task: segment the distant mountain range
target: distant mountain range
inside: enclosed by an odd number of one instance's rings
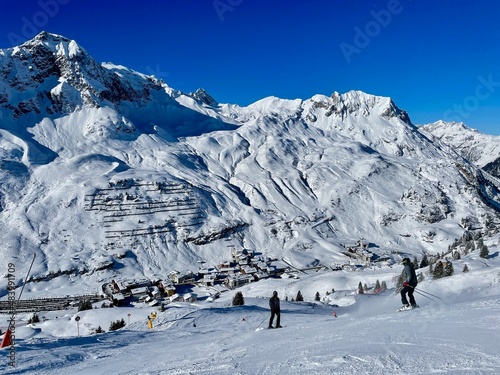
[[[483,134],[476,130],[469,128],[463,123],[452,122],[448,123],[441,121],[431,124],[423,125],[420,129],[454,148],[463,157],[494,176],[500,177],[500,137],[491,135]]]
[[[267,97],[246,107],[219,103],[202,89],[186,95],[158,79],[112,63],[99,64],[73,40],[43,32],[22,45],[0,51],[0,229],[4,246],[0,250],[2,257],[23,265],[37,252],[33,276],[37,280],[53,280],[64,275],[87,285],[114,277],[162,276],[174,268],[197,269],[197,262],[216,264],[229,258],[231,248],[248,248],[299,267],[348,263],[342,249],[363,239],[377,258],[395,258],[397,253],[416,255],[447,251],[450,244],[466,230],[482,231],[487,238],[499,232],[499,140],[456,124],[437,123],[418,127],[411,123],[410,116],[390,99],[355,91],[291,100]]]

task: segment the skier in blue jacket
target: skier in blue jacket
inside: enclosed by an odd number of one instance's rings
[[[404,281],[403,284],[403,288],[401,291],[401,299],[403,304],[403,308],[410,308],[410,305],[408,303],[408,298],[412,308],[418,307],[413,294],[414,290],[418,283],[416,274],[413,263],[411,262],[409,258],[404,258],[402,261],[404,268],[402,275]]]
[[[271,315],[268,328],[275,328],[272,326],[274,318],[275,314],[277,318],[275,329],[276,328],[283,328],[280,324],[280,302],[277,291],[274,291],[272,296],[269,301],[270,311],[271,309]]]

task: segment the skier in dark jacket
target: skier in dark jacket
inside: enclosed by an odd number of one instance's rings
[[[403,308],[409,308],[408,298],[412,308],[418,306],[415,301],[414,294],[413,296],[414,290],[418,283],[416,274],[413,263],[411,262],[409,258],[404,258],[402,261],[404,268],[402,275],[403,279],[403,288],[401,291],[401,299],[403,304]]]
[[[271,309],[271,315],[268,328],[275,328],[272,326],[274,318],[275,314],[277,318],[275,329],[276,328],[283,328],[280,324],[280,302],[277,291],[274,291],[272,296],[269,301],[270,311]]]

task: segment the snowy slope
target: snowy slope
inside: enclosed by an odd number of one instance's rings
[[[453,277],[431,281],[425,269],[420,271],[427,279],[418,285],[419,289],[433,295],[433,300],[415,294],[421,309],[398,313],[399,297],[393,293],[390,279],[402,268],[366,270],[362,272],[326,271],[303,274],[300,280],[269,279],[240,289],[245,297],[245,306],[229,306],[233,293],[224,294],[215,302],[178,303],[170,305],[164,312],[157,312],[153,330],[147,329],[146,318],[154,309],[148,307],[120,308],[101,308],[77,313],[73,311],[45,313],[46,322],[24,326],[28,314],[18,322],[17,334],[16,369],[7,367],[5,356],[0,357],[5,374],[88,374],[381,374],[496,374],[500,372],[500,356],[497,349],[499,330],[500,296],[498,268],[498,257],[488,260],[486,265],[474,254],[456,263],[457,272]],[[282,299],[282,329],[265,330],[269,317],[267,299],[273,290],[277,290]],[[353,293],[358,282],[368,283],[371,288],[376,279],[387,281],[391,289],[379,295],[357,295]],[[106,331],[111,321],[122,318],[131,324],[118,331],[94,335],[89,332],[99,325]],[[333,287],[336,291],[324,302],[311,302],[316,291],[323,297]],[[285,295],[290,299],[300,289],[307,302],[284,302]],[[459,272],[458,265],[469,264],[470,273]],[[79,338],[74,317],[81,316]],[[7,318],[0,314],[0,327]]]

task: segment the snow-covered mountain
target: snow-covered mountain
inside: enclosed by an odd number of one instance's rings
[[[464,123],[438,121],[434,123],[421,126],[420,129],[428,135],[434,137],[451,146],[465,158],[494,176],[500,177],[500,136],[495,136],[482,133],[465,125]]]
[[[200,260],[213,265],[229,259],[232,247],[252,249],[272,258],[280,258],[297,267],[346,263],[344,247],[363,239],[375,256],[399,259],[398,253],[416,255],[446,251],[449,245],[467,229],[481,230],[486,239],[499,231],[499,192],[490,176],[440,142],[434,141],[411,123],[409,115],[388,98],[352,91],[344,94],[316,95],[306,100],[285,100],[270,96],[246,107],[219,103],[202,89],[188,95],[172,88],[160,80],[111,63],[98,64],[81,46],[65,37],[43,32],[21,46],[0,50],[0,229],[4,246],[0,250],[3,259],[13,259],[22,270],[36,252],[32,281],[47,281],[52,288],[60,278],[67,278],[82,288],[92,289],[112,277],[163,276],[175,268],[195,270]],[[32,283],[32,290],[43,288]]]

